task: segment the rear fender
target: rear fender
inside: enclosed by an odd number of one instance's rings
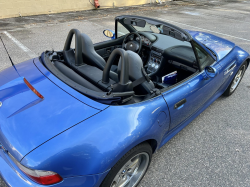
[[[106,171],[113,167],[121,157],[134,147],[142,142],[152,139],[157,140],[157,146],[168,129],[170,120],[169,116],[167,113],[163,123],[158,124],[158,118],[160,111],[169,111],[162,96],[159,96],[155,98],[141,103],[124,106],[111,106],[105,110],[72,128],[62,133],[41,146],[23,158],[22,164],[32,169],[49,170],[56,172],[62,176],[67,177],[79,175],[85,175],[101,173]]]

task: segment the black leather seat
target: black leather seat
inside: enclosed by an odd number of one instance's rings
[[[136,53],[132,51],[126,51],[127,55],[127,63],[129,63],[129,80],[133,82],[134,81],[144,76],[142,72],[143,64],[141,57]],[[150,93],[155,87],[152,81],[146,82],[148,81],[146,81],[134,88],[134,90],[137,95],[142,94],[142,95]],[[119,61],[117,70],[118,74],[118,77],[120,77],[121,69],[121,61]]]
[[[92,84],[81,76],[77,74],[71,69],[62,63],[57,61],[54,61],[54,64],[57,69],[66,76],[75,82],[91,90],[99,92],[102,92],[102,90],[97,87],[96,86]]]
[[[100,70],[104,70],[104,68],[106,64],[105,60],[95,51],[93,43],[89,36],[83,33],[81,34],[82,40],[82,46],[83,62],[89,65],[94,66],[100,69]],[[117,72],[117,66],[113,65],[111,68],[111,71],[116,72]]]
[[[98,54],[96,52],[94,48],[93,42],[92,41],[89,36],[83,33],[81,34],[82,40],[82,46],[83,62],[88,64],[89,65],[94,66],[100,69],[101,70],[103,70],[106,64],[105,60]]]
[[[90,38],[86,34],[82,33],[76,29],[72,29],[69,34],[67,38],[63,52],[64,57],[66,65],[71,68],[75,71],[80,75],[85,78],[80,80],[78,76],[77,77],[73,76],[74,73],[67,68],[57,65],[60,70],[67,74],[69,78],[73,79],[80,84],[92,90],[99,91],[101,89],[95,86],[100,86],[99,81],[101,80],[100,75],[102,75],[104,69],[106,65],[105,61],[100,55],[95,52],[94,46]],[[144,77],[144,74],[142,73],[143,63],[141,57],[137,53],[130,51],[125,51],[122,49],[115,49],[112,53],[119,51],[123,53],[126,57],[124,62],[124,57],[122,62],[125,63],[129,63],[129,69],[126,69],[129,75],[128,79],[133,82]],[[135,94],[146,94],[150,93],[155,88],[153,82],[149,80],[149,82],[145,81],[134,88]],[[108,70],[108,78],[112,79],[116,84],[121,80],[119,80],[121,73],[121,68],[122,64],[120,60],[116,69],[115,65]],[[74,33],[75,35],[75,41],[76,45],[75,52],[70,46],[72,39]],[[93,71],[86,73],[88,70],[88,65],[92,66],[97,68],[95,69],[92,68]],[[109,60],[110,62],[114,60],[111,53]],[[117,70],[117,73],[112,72]],[[88,81],[92,82],[89,85]]]

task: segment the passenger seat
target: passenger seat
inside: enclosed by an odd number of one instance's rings
[[[71,69],[62,63],[57,61],[54,61],[54,64],[57,69],[66,76],[70,79],[77,83],[78,84],[91,90],[99,92],[103,92],[99,88],[92,84],[88,81],[79,75]]]

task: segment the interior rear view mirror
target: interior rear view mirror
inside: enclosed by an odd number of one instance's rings
[[[145,27],[146,23],[146,21],[144,20],[132,18],[125,18],[124,20],[124,24],[135,26],[141,27]]]
[[[115,32],[107,29],[103,31],[104,36],[109,37],[107,38],[115,39]]]

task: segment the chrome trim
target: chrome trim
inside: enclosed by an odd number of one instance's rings
[[[226,75],[236,67],[236,60],[228,66],[224,73],[224,75]]]

